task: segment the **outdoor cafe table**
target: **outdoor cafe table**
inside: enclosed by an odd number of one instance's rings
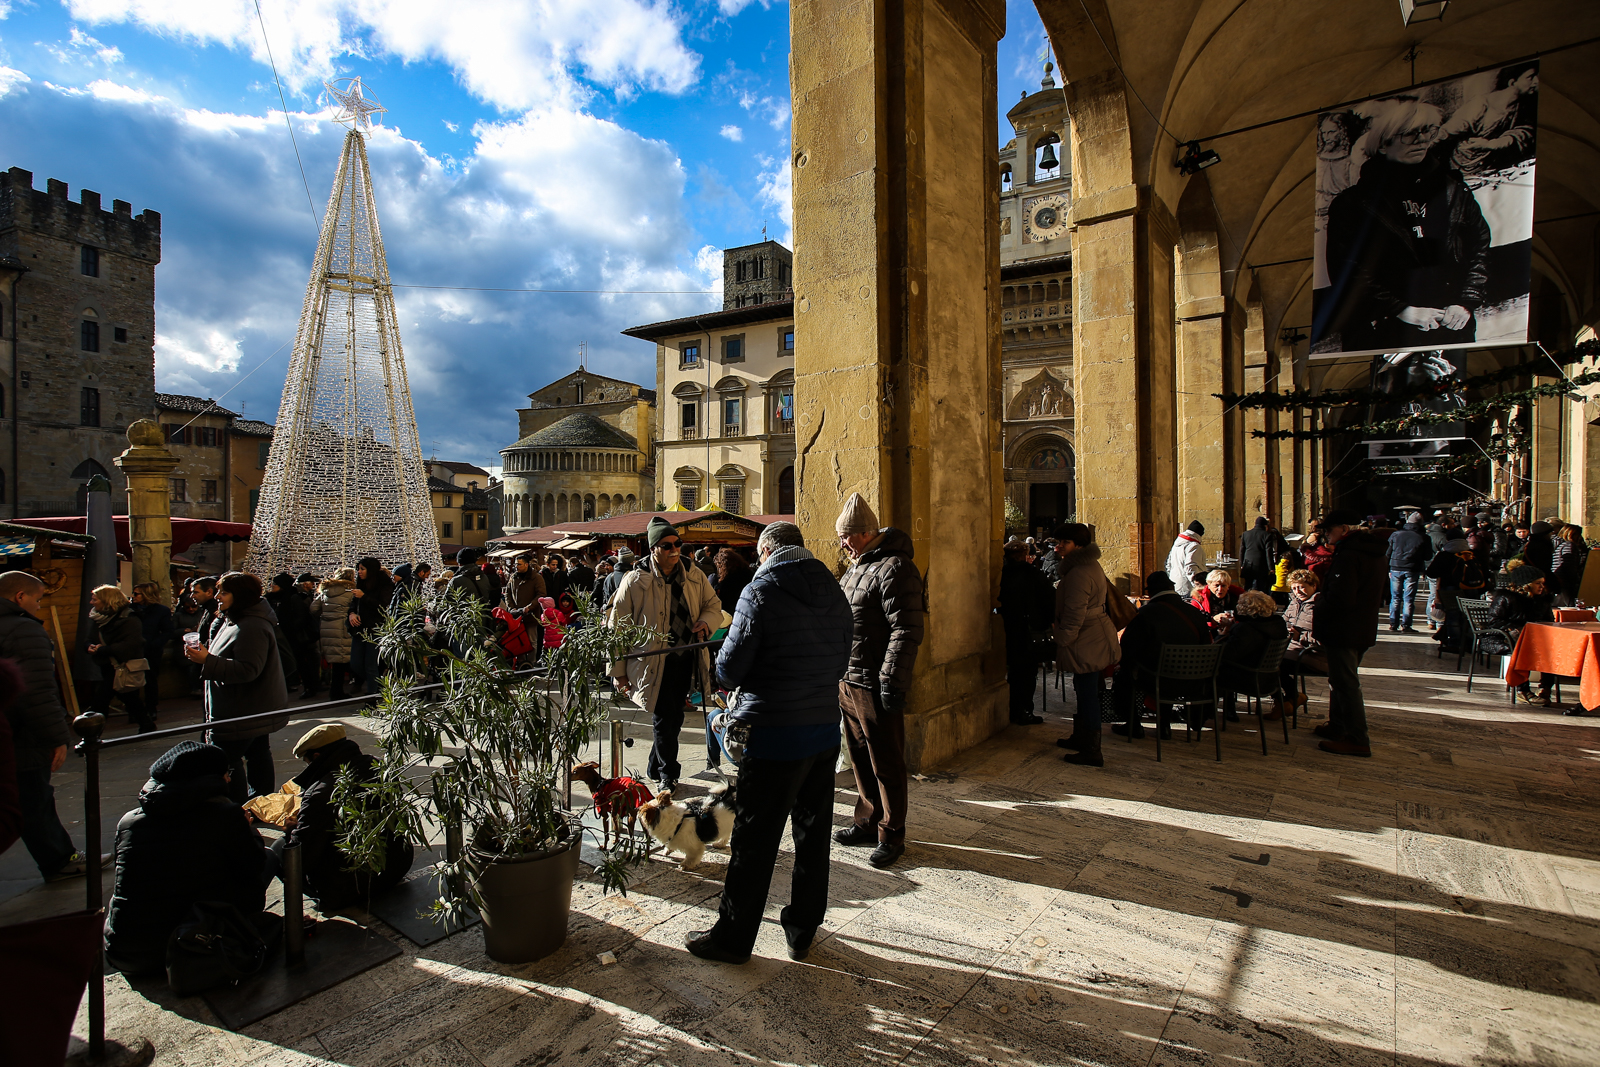
[[[1580,678],[1580,697],[1582,707],[1590,709],[1600,707],[1600,620],[1582,622],[1528,623],[1522,629],[1507,664],[1505,679],[1508,686],[1519,686],[1527,681],[1531,671]]]

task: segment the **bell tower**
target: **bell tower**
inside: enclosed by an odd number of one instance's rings
[[[1071,193],[1071,163],[1068,149],[1069,117],[1064,89],[1055,83],[1052,63],[1046,62],[1040,91],[1026,95],[1006,113],[1016,135],[1000,152],[1000,231],[1002,267],[1023,260],[1069,254],[1070,240],[1067,233]]]

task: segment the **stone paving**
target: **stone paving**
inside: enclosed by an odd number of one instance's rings
[[[683,950],[684,934],[712,922],[725,855],[711,854],[698,871],[657,859],[625,898],[579,883],[566,947],[535,965],[508,967],[487,960],[476,928],[419,950],[396,934],[403,956],[237,1034],[218,1029],[204,1004],[107,979],[112,1037],[152,1037],[161,1064],[408,1064],[412,1065],[675,1064],[1507,1064],[1586,1065],[1600,1063],[1600,722],[1510,706],[1493,678],[1466,694],[1465,681],[1425,638],[1385,636],[1365,669],[1375,748],[1370,761],[1319,753],[1310,732],[1320,695],[1287,746],[1272,723],[1265,758],[1249,723],[1228,729],[1220,765],[1210,743],[1155,745],[1107,738],[1104,770],[1060,762],[1061,697],[1052,691],[1047,726],[1011,729],[912,785],[910,848],[892,871],[871,870],[861,850],[835,848],[826,935],[805,964],[787,960],[775,912],[785,898],[783,868],[754,958],[742,967],[703,963]],[[851,796],[841,775],[836,809],[843,823]],[[31,889],[5,906],[58,894]]]

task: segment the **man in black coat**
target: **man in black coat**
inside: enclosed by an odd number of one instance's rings
[[[338,773],[347,766],[359,777],[369,778],[376,760],[346,736],[343,723],[324,723],[303,734],[292,752],[309,766],[292,780],[300,787],[300,807],[283,846],[300,845],[305,891],[324,913],[368,902],[372,896],[400,884],[414,861],[414,846],[402,836],[387,840],[382,871],[352,870],[350,858],[338,845],[338,808],[332,800]]]
[[[310,698],[317,692],[320,675],[320,657],[317,651],[320,628],[318,621],[311,615],[309,601],[299,590],[293,575],[281,573],[272,579],[272,589],[264,596],[273,611],[293,654],[299,678],[304,687],[303,698]]]
[[[105,954],[110,965],[131,975],[164,970],[168,938],[197,901],[231,903],[249,920],[263,912],[266,887],[277,870],[277,862],[243,810],[227,796],[230,758],[220,747],[184,740],[161,756],[150,768],[150,778],[139,794],[139,807],[123,816],[117,827],[115,884],[106,919]]]
[[[1390,535],[1387,545],[1387,553],[1389,576],[1389,628],[1391,632],[1415,633],[1412,624],[1414,603],[1419,581],[1432,554],[1432,544],[1422,525],[1420,514],[1412,514],[1404,526]]]
[[[1386,545],[1377,534],[1357,528],[1361,517],[1351,511],[1334,510],[1323,519],[1327,540],[1335,549],[1319,593],[1312,633],[1327,655],[1330,692],[1329,720],[1313,731],[1324,739],[1318,747],[1330,753],[1368,757],[1371,753],[1359,669],[1365,651],[1377,643],[1378,614],[1384,597]]]
[[[1246,590],[1270,591],[1274,582],[1274,569],[1278,558],[1277,545],[1280,535],[1270,528],[1266,516],[1257,516],[1253,528],[1241,536],[1240,546],[1241,580]]]
[[[29,572],[13,571],[0,575],[0,656],[16,661],[26,688],[6,710],[14,741],[18,795],[22,811],[22,838],[46,882],[85,874],[85,859],[75,848],[57,813],[50,778],[64,763],[72,738],[67,715],[58,696],[53,645],[38,617],[42,612],[43,584]]]
[[[839,582],[852,605],[854,635],[847,674],[838,690],[858,792],[852,825],[837,832],[834,839],[844,845],[876,844],[868,863],[881,869],[892,865],[904,852],[907,788],[905,756],[905,707],[916,656],[924,635],[926,616],[924,581],[913,559],[913,542],[905,532],[893,527],[879,528],[876,515],[858,492],[849,497],[836,523],[836,534],[855,561]]]
[[[1032,710],[1038,678],[1040,661],[1035,635],[1048,635],[1054,612],[1054,592],[1051,581],[1026,561],[1026,546],[1018,543],[1006,544],[999,588],[999,612],[1004,624],[1010,720],[1015,725],[1036,725],[1045,721]]]
[[[849,602],[829,569],[806,548],[797,525],[777,521],[765,527],[757,544],[761,565],[733,607],[734,617],[716,662],[716,674],[722,686],[739,694],[727,717],[749,728],[749,743],[739,761],[729,862],[716,925],[708,930],[690,932],[687,948],[698,957],[737,964],[748,960],[760,927],[786,822],[794,828],[790,904],[779,914],[791,959],[805,959],[826,912],[835,764],[840,747],[838,689],[849,662],[854,622]]]
[[[1163,644],[1180,645],[1206,645],[1212,643],[1210,618],[1177,593],[1171,577],[1163,570],[1152,572],[1146,579],[1145,590],[1149,600],[1136,613],[1120,636],[1122,657],[1113,682],[1113,703],[1125,722],[1112,725],[1113,732],[1125,735],[1132,729],[1134,737],[1142,737],[1142,727],[1137,724],[1133,702],[1137,668],[1151,673],[1158,669]]]

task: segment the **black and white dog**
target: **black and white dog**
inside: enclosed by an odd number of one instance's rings
[[[730,783],[714,786],[706,795],[679,801],[673,800],[671,791],[663,791],[640,808],[650,835],[664,846],[668,852],[677,851],[683,854],[681,868],[688,869],[698,865],[706,848],[725,846],[729,841],[734,822],[734,788]]]

